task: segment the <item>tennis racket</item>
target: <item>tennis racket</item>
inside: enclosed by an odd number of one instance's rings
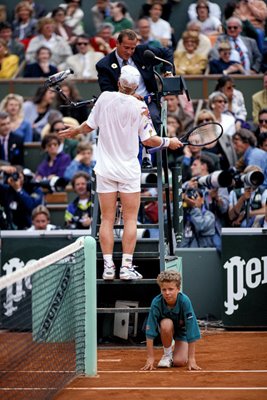
[[[223,127],[219,123],[215,122],[207,122],[197,126],[192,129],[179,139],[184,145],[190,145],[199,147],[203,147],[207,145],[211,144],[215,142],[222,136],[223,132]],[[152,154],[162,149],[164,144],[164,140],[163,143],[159,146],[147,149],[148,154]]]

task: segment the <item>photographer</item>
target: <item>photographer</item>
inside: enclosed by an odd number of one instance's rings
[[[242,128],[233,135],[233,144],[237,154],[239,158],[237,165],[239,166],[239,170],[243,170],[246,166],[252,165],[260,167],[264,175],[263,187],[267,188],[267,152],[257,147],[257,140],[255,135],[249,129]]]
[[[184,184],[187,188],[197,188],[201,189],[203,194],[205,207],[215,215],[215,232],[213,240],[215,246],[218,251],[221,251],[221,228],[226,225],[227,219],[227,213],[229,205],[229,198],[228,191],[226,187],[230,184],[232,179],[231,174],[224,171],[218,170],[215,171],[213,160],[207,154],[203,154],[200,156],[196,157],[191,166],[192,179]]]
[[[75,192],[77,196],[73,202],[69,204],[65,213],[65,225],[67,229],[89,229],[91,224],[91,209],[92,201],[91,203],[90,182],[90,175],[85,172],[81,171],[75,174],[72,179],[71,183]]]
[[[208,155],[214,165],[215,170],[216,169],[220,169],[221,168],[220,163],[220,159],[218,155],[208,151],[204,150],[200,147],[189,145],[187,145],[183,147],[183,156],[180,156],[176,159],[177,165],[181,165],[182,171],[182,181],[185,182],[189,180],[192,176],[192,170],[191,168],[194,161],[196,159],[203,155]]]
[[[203,192],[199,189],[194,189],[188,188],[185,192],[183,197],[184,215],[184,219],[185,223],[184,228],[184,235],[180,247],[185,248],[197,248],[214,247],[214,243],[213,239],[215,232],[215,217],[212,212],[207,210],[204,204]]]
[[[31,187],[25,186],[23,170],[21,166],[0,166],[0,171],[3,176],[3,183],[0,183],[0,204],[3,208],[5,212],[7,225],[5,229],[25,229],[31,227],[31,213],[34,208],[42,203],[43,197],[43,191],[38,187]]]
[[[236,183],[236,187],[230,192],[229,199],[230,202],[229,207],[228,214],[231,226],[234,227],[260,227],[260,220],[264,217],[265,213],[265,207],[267,199],[267,189],[264,189],[260,184],[260,180],[258,185],[253,183],[249,178],[245,179],[249,173],[258,171],[258,172],[262,173],[262,169],[257,166],[251,165],[246,167],[243,174],[241,176],[245,182],[243,183],[243,187],[238,187],[241,185]],[[263,175],[262,178],[263,181]]]

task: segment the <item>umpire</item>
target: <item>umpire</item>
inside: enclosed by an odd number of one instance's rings
[[[173,55],[171,50],[167,48],[157,48],[146,45],[138,45],[138,39],[136,33],[132,30],[126,29],[121,31],[117,39],[116,48],[114,51],[104,57],[95,65],[98,72],[98,81],[102,92],[105,91],[118,91],[118,82],[120,75],[122,66],[127,65],[135,67],[139,72],[141,76],[139,85],[134,95],[138,100],[144,100],[149,94],[157,92],[157,83],[153,69],[153,65],[160,64],[160,61],[154,60],[148,64],[145,59],[144,54],[145,50],[151,50],[156,56],[165,60],[173,64]],[[161,122],[160,111],[156,103],[156,101],[152,96],[152,101],[148,102],[148,108],[156,131],[159,135]],[[162,71],[164,74],[173,72],[171,65],[163,63],[162,67]]]

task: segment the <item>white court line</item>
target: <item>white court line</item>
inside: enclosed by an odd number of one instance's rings
[[[67,387],[63,390],[76,391],[87,391],[91,390],[98,391],[107,391],[114,390],[118,391],[118,390],[122,391],[127,390],[136,390],[140,391],[151,390],[169,391],[173,390],[177,391],[188,390],[209,390],[216,391],[221,390],[234,391],[238,391],[238,390],[242,391],[246,390],[253,391],[263,391],[267,390],[267,387],[104,387],[106,388],[100,387]],[[0,392],[3,391],[38,391],[57,390],[57,388],[37,388],[0,388]]]
[[[204,387],[104,387],[74,387],[76,388],[68,387],[63,390],[76,391],[74,390],[83,391],[87,390],[104,391],[108,391],[113,390],[117,391],[134,390],[140,391],[153,390],[167,391],[176,390],[174,391],[191,390],[211,390],[216,391],[220,390],[235,391],[241,390],[243,391],[247,390],[260,391],[267,391],[267,387],[206,387],[202,386]]]
[[[36,387],[30,388],[12,388],[14,387],[10,388],[9,387],[7,388],[0,388],[0,392],[3,391],[43,391],[54,390],[58,390],[58,388],[52,388],[54,387],[49,388],[45,387],[47,388],[34,388]]]
[[[267,373],[267,370],[209,370],[187,371],[180,371],[177,369],[171,369],[173,370],[168,369],[164,370],[159,369],[151,371],[133,370],[98,370],[98,374],[114,374],[141,373],[169,373],[167,374],[180,372],[191,373]],[[71,371],[52,371],[32,370],[0,370],[1,373],[22,373],[43,374],[41,373],[47,374],[51,373],[52,374],[59,374],[57,373],[64,374],[73,373],[77,372],[73,370]]]
[[[75,370],[69,371],[53,371],[47,370],[49,371],[37,370],[0,370],[0,373],[27,373],[40,374],[44,373],[45,374],[50,374],[48,373],[55,374],[59,373],[62,374],[72,374],[77,372]]]
[[[99,359],[96,361],[101,362],[121,362],[121,359]]]
[[[98,371],[99,374],[103,374],[105,373],[109,374],[115,373],[113,374],[120,373],[118,374],[127,373],[152,373],[150,372],[159,373],[175,373],[179,372],[194,373],[267,373],[267,370],[208,370],[188,371],[180,371],[177,369],[171,369],[173,370],[168,369],[164,370],[159,369],[151,371],[133,370],[104,370]]]
[[[192,370],[193,371],[188,371],[186,372],[193,373],[227,373],[267,373],[267,370],[200,370],[196,371]]]
[[[151,371],[133,370],[121,370],[123,371],[117,370],[112,371],[108,370],[103,370],[99,371],[98,369],[98,373],[99,375],[104,374],[120,374],[137,373],[141,373],[139,374],[146,373],[174,373],[175,371],[171,371],[168,369],[158,369],[156,370]],[[178,371],[176,369],[176,372],[180,372]]]

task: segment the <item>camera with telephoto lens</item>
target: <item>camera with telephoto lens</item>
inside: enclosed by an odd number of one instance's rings
[[[51,193],[56,192],[60,192],[64,191],[66,186],[67,186],[68,182],[69,181],[64,178],[60,178],[62,177],[55,176],[50,179],[45,179],[41,181],[36,181],[35,182],[33,173],[28,169],[24,169],[23,171],[24,175],[24,188],[29,191],[33,190],[33,188],[39,187],[46,190],[47,192]]]
[[[258,171],[252,171],[250,172],[245,174],[241,174],[235,182],[235,186],[237,187],[244,186],[245,188],[247,187],[256,188],[262,184],[264,180],[264,175],[262,172]]]
[[[264,174],[260,171],[258,170],[252,171],[245,173],[239,173],[235,168],[231,168],[231,170],[234,182],[234,187],[237,188],[242,188],[242,187],[246,188],[250,187],[255,189],[259,186],[263,184],[264,180]]]
[[[211,173],[209,175],[201,176],[195,178],[199,186],[207,187],[209,189],[215,189],[221,187],[228,187],[232,185],[233,177],[232,173],[229,171],[218,170]]]

